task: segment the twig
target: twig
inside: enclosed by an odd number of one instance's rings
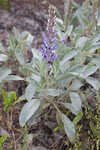
[[[12,127],[11,126],[11,131],[12,133],[14,146],[14,150],[17,150],[16,142],[15,137],[15,135]],[[12,124],[10,125],[13,125],[12,112],[12,108],[11,111],[11,120]]]
[[[14,131],[12,130],[13,141],[14,145],[14,150],[17,150],[15,137]]]

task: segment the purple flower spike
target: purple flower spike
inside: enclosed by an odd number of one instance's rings
[[[56,19],[55,11],[55,7],[51,6],[49,8],[49,17],[47,25],[47,36],[44,35],[43,40],[44,38],[43,43],[40,50],[42,54],[44,61],[45,59],[49,67],[51,64],[52,66],[53,60],[54,62],[57,58],[57,57],[55,53],[56,48],[57,50],[57,45],[56,32],[54,28],[55,26],[55,17]]]
[[[57,42],[54,41],[54,42],[49,39],[49,41],[47,44],[45,40],[43,41],[42,48],[40,50],[42,54],[43,58],[43,59],[47,61],[48,66],[50,66],[50,64],[52,64],[55,59],[56,61],[57,57],[55,53],[55,51],[57,47]]]

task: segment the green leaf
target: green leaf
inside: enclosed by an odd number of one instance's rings
[[[0,70],[0,82],[2,82],[2,81],[7,79],[5,78],[7,78],[10,73],[11,75],[11,70],[5,67],[1,67]]]
[[[28,126],[30,127],[35,124],[39,121],[41,113],[40,115],[40,109],[39,109],[34,113],[36,114],[32,116],[27,123]]]
[[[64,38],[64,33],[61,31],[59,25],[58,27],[58,23],[56,26],[57,30],[57,35],[61,42]]]
[[[83,48],[88,39],[89,38],[82,36],[84,37],[80,37],[76,42],[76,48]]]
[[[8,113],[13,102],[16,101],[17,96],[16,98],[16,92],[8,92],[8,96],[4,90],[2,90],[2,94],[4,107],[4,111],[7,113]]]
[[[76,15],[82,27],[83,30],[87,24],[88,26],[88,21],[86,16],[85,15],[84,10],[87,8],[83,8],[81,7],[76,11]]]
[[[71,100],[72,103],[63,103],[63,104],[67,109],[71,110],[72,113],[76,115],[80,112],[81,112],[81,108],[82,104],[80,96],[75,92],[70,92],[70,96]]]
[[[64,24],[66,27],[66,22],[68,18],[67,18],[69,11],[70,4],[70,0],[64,0]]]
[[[74,51],[69,52],[71,53],[66,54],[62,60],[61,62],[60,60],[60,68],[62,68],[62,67],[67,61],[71,59],[78,54],[78,51],[72,50]]]
[[[56,17],[61,18],[62,18],[61,14],[60,13],[56,7]]]
[[[79,88],[83,85],[81,81],[77,79],[76,79],[72,81],[71,87],[71,91],[77,91],[79,89],[81,89]]]
[[[3,52],[5,51],[5,49],[3,45],[2,44],[1,42],[0,44],[0,51]]]
[[[16,81],[20,80],[24,80],[25,79],[21,77],[16,75],[8,75],[8,77],[6,79],[7,81],[12,80]]]
[[[36,87],[32,84],[30,83],[25,90],[25,98],[29,101],[32,99],[36,91]]]
[[[89,124],[92,131],[95,136],[99,139],[100,139],[100,129],[98,128],[97,127],[94,122],[90,121]]]
[[[70,62],[68,61],[63,64],[61,61],[60,65],[60,69],[63,74],[70,66]]]
[[[90,77],[89,76],[86,80],[95,90],[99,90],[100,89],[100,85],[99,81],[94,78]]]
[[[92,63],[96,64],[97,67],[100,68],[100,57],[96,57],[98,58],[93,58],[92,61]]]
[[[14,100],[15,102],[17,97],[16,95],[16,92],[8,92],[8,98],[10,102],[11,100],[11,104]]]
[[[98,49],[100,48],[100,43],[95,43],[97,44],[91,44],[89,48],[87,49],[89,49],[89,53],[93,53]]]
[[[80,78],[85,79],[89,76],[96,72],[98,68],[97,66],[94,66],[94,64],[89,64],[86,66],[80,67],[79,70],[74,70],[72,71],[71,69],[70,74],[76,76]]]
[[[80,8],[80,5],[77,5],[79,4],[74,1],[72,1],[72,4],[73,8],[77,9]]]
[[[8,136],[3,135],[5,136],[0,137],[0,150],[3,150],[3,146],[2,148],[4,142],[6,141],[7,137]]]
[[[59,18],[56,18],[56,23],[57,23],[62,26],[63,26],[63,20]]]
[[[72,142],[75,140],[75,128],[73,122],[70,120],[69,119],[67,116],[62,113],[62,121],[64,125],[64,129],[66,134],[68,137],[71,143]]]
[[[10,4],[9,0],[0,0],[0,6],[5,9],[8,10],[10,10],[11,5]]]
[[[25,31],[23,33],[22,31],[21,38],[22,39],[24,39],[22,40],[26,39],[26,44],[29,49],[31,45],[33,40],[33,37],[29,32]]]
[[[41,77],[35,74],[32,74],[31,78],[37,82],[40,82],[41,78]]]
[[[8,98],[6,93],[3,89],[2,91],[3,103],[4,105],[8,104]]]
[[[100,39],[100,33],[98,33],[94,36],[96,37],[93,37],[92,43],[97,43]]]
[[[35,115],[36,111],[39,109],[40,105],[40,100],[36,99],[34,99],[26,103],[22,109],[22,110],[19,117],[19,122],[21,127],[25,127],[24,126],[30,118],[34,115]]]
[[[81,110],[82,102],[80,97],[79,94],[78,94],[75,92],[70,92],[70,96],[72,104],[73,109],[72,113],[73,112],[76,114],[80,112]]]
[[[37,50],[32,48],[31,50],[32,50],[33,57],[40,61],[41,63],[42,59],[42,56],[40,52],[40,51]]]
[[[73,81],[74,77],[70,75],[71,76],[67,76],[67,75],[63,77],[66,79],[62,79],[58,81],[58,84],[59,88],[64,88],[64,87],[68,88],[71,82]]]
[[[73,25],[69,25],[71,26],[68,26],[66,33],[65,31],[65,36],[66,38],[69,37],[73,29]]]
[[[76,124],[82,119],[83,115],[83,113],[81,112],[79,112],[76,117],[75,117],[73,121],[74,125],[78,125]]]
[[[20,65],[24,65],[25,63],[25,61],[20,48],[18,48],[15,53],[17,59],[20,64]],[[19,50],[18,51],[18,49],[19,49]]]
[[[86,78],[96,72],[98,68],[97,66],[91,66],[87,65],[85,69],[84,67],[83,70],[81,74],[81,77]]]
[[[20,34],[19,30],[15,27],[14,26],[12,31],[14,34],[14,41],[16,41],[20,42],[21,40]],[[13,37],[12,36],[12,38],[13,38]],[[15,45],[16,45],[16,44],[15,43]]]
[[[42,90],[41,91],[41,96],[55,96],[53,97],[57,96],[61,96],[59,95],[63,94],[64,91],[60,89],[44,89]]]
[[[100,26],[100,5],[99,7],[100,3],[98,6],[99,6],[98,11],[98,16],[97,14],[98,18],[97,21],[97,25]],[[99,1],[98,2],[99,4]]]

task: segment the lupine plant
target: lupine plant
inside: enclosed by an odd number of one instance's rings
[[[6,51],[4,47],[0,47],[1,54],[0,55],[0,59],[5,62],[5,66],[0,68],[0,84],[10,80],[24,80],[27,84],[23,97],[28,101],[23,107],[20,114],[19,118],[19,122],[22,128],[26,124],[30,126],[39,121],[41,112],[47,107],[52,106],[56,111],[57,121],[60,127],[65,130],[65,132],[70,141],[73,142],[75,138],[76,133],[75,126],[82,116],[82,105],[86,104],[86,100],[84,92],[82,89],[87,83],[92,89],[92,90],[98,92],[100,88],[99,78],[97,79],[93,76],[95,72],[99,71],[100,65],[99,59],[100,59],[99,53],[95,52],[100,48],[100,31],[99,33],[100,25],[98,19],[98,13],[97,9],[94,13],[93,7],[95,4],[90,5],[89,1],[85,1],[81,7],[77,4],[71,0],[67,0],[65,4],[65,14],[63,20],[57,9],[53,6],[49,6],[49,12],[46,32],[43,36],[43,43],[41,46],[40,51],[30,47],[33,37],[27,32],[19,33],[14,28],[14,35],[9,37],[9,46]],[[12,67],[7,65],[11,58],[15,58],[13,63],[17,63],[17,69],[18,75],[13,75]],[[33,55],[31,61],[27,62],[25,58],[25,50],[31,49]],[[72,121],[63,111],[59,106],[59,105],[63,106],[65,110],[73,113],[75,117]],[[95,17],[95,22],[93,21]]]

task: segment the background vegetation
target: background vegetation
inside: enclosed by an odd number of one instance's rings
[[[86,0],[80,5],[74,1],[70,0],[64,0],[64,15],[61,14],[57,8],[51,5],[48,9],[50,13],[51,9],[55,12],[53,17],[51,13],[46,14],[46,24],[48,27],[48,19],[54,28],[56,33],[57,47],[54,52],[57,56],[56,61],[52,60],[48,67],[48,59],[43,59],[44,50],[50,56],[49,50],[54,46],[53,40],[49,41],[44,40],[40,45],[44,42],[42,46],[42,52],[38,49],[34,48],[32,44],[34,37],[30,32],[26,31],[21,32],[14,27],[12,31],[7,33],[8,37],[7,44],[0,43],[0,110],[0,149],[9,150],[13,149],[18,150],[44,149],[67,150],[99,150],[100,144],[100,7],[99,0]],[[11,4],[7,1],[1,1],[0,5],[5,9],[10,10]],[[17,89],[17,84],[22,85]],[[13,90],[9,90],[11,85]]]

